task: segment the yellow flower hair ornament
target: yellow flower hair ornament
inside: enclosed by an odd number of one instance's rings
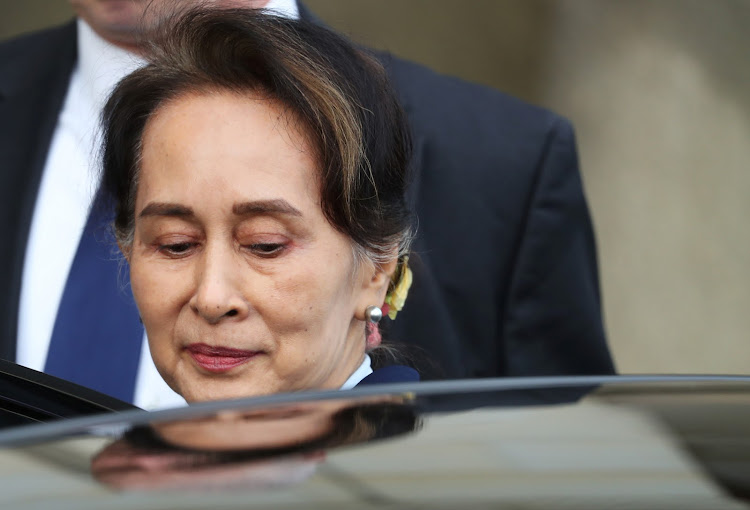
[[[389,285],[389,289],[385,299],[385,303],[382,311],[393,321],[396,317],[398,312],[403,309],[412,281],[412,272],[408,266],[408,262],[409,256],[404,256],[392,278]]]

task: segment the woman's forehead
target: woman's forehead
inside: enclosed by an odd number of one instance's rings
[[[319,207],[317,162],[309,148],[308,139],[300,132],[299,123],[289,121],[284,109],[277,101],[228,92],[220,93],[185,95],[160,108],[148,124],[144,133],[138,196],[148,201],[169,202],[176,197],[185,198],[191,194],[205,202],[210,201],[210,193],[221,190],[235,202],[286,200],[293,208],[304,209],[305,202],[312,202]]]
[[[145,126],[142,140],[144,147],[151,140],[164,141],[164,137],[157,136],[166,128],[174,129],[185,129],[197,139],[205,138],[210,140],[231,134],[241,137],[247,134],[253,135],[245,139],[246,143],[278,140],[287,143],[299,152],[309,152],[312,145],[307,128],[292,108],[267,93],[253,90],[237,91],[212,88],[206,90],[185,92],[162,103],[150,116]]]

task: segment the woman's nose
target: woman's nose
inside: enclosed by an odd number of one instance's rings
[[[223,254],[217,250],[208,249],[204,252],[203,261],[198,270],[195,292],[190,301],[191,308],[209,323],[213,324],[229,318],[244,318],[249,310],[249,304],[241,291],[240,278],[234,268],[234,263],[230,254]]]

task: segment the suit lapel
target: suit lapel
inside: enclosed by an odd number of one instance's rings
[[[0,236],[6,247],[0,252],[0,357],[14,361],[17,330],[17,321],[24,256],[38,187],[59,112],[65,97],[69,80],[76,58],[76,33],[74,23],[30,36],[5,44],[0,50],[0,192]]]
[[[325,24],[307,8],[304,4],[299,1],[296,1],[300,19],[322,25]]]

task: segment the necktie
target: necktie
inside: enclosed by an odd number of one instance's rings
[[[54,326],[45,368],[45,372],[93,389],[128,402],[133,400],[143,334],[143,327],[130,289],[127,266],[120,255],[109,227],[113,213],[99,192],[91,208],[65,287]]]

